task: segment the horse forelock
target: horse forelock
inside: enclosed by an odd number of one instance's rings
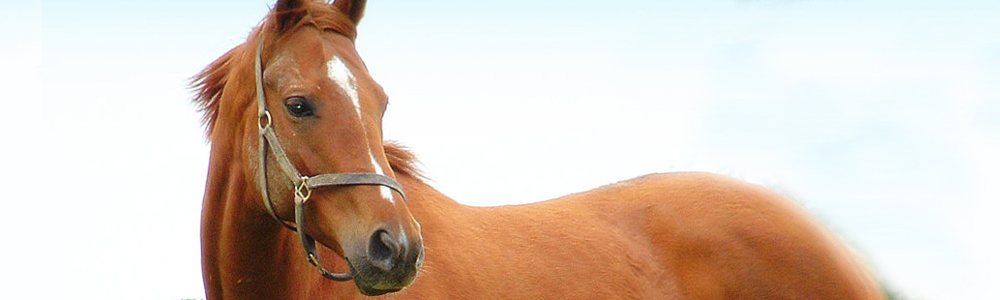
[[[252,31],[247,41],[235,47],[210,64],[192,79],[191,85],[195,90],[194,101],[203,114],[202,119],[203,124],[206,128],[206,134],[210,138],[217,119],[222,101],[246,101],[245,105],[252,103],[251,99],[221,99],[226,87],[234,77],[234,73],[245,72],[252,74],[254,57],[251,52],[256,48],[248,45],[256,45],[258,41],[263,40],[267,43],[280,40],[287,34],[304,25],[310,25],[320,30],[336,32],[345,36],[352,40],[356,37],[356,25],[350,20],[348,16],[322,1],[306,1],[301,8],[280,11],[272,10],[256,29]],[[281,29],[278,23],[282,19],[296,19],[295,24],[289,28]],[[234,87],[242,89],[249,89],[253,88],[253,82],[240,82]],[[266,49],[262,56],[269,56]]]
[[[217,124],[220,114],[238,114],[253,105],[255,94],[253,70],[257,43],[263,39],[265,46],[262,55],[265,61],[270,55],[267,45],[280,40],[286,35],[303,26],[312,26],[322,31],[333,31],[345,36],[353,41],[356,36],[356,26],[348,16],[322,1],[306,1],[301,8],[283,11],[272,10],[259,26],[252,31],[247,41],[233,48],[214,61],[192,78],[191,85],[195,94],[193,100],[199,111],[203,113],[201,120],[206,131],[206,136],[210,141],[217,126],[227,126],[226,130],[233,130],[240,124]],[[409,176],[419,179],[426,178],[418,167],[415,155],[403,146],[395,142],[385,141],[384,148],[388,162],[395,173]],[[295,25],[284,29],[279,29],[279,18],[297,18]],[[227,89],[235,89],[234,93],[225,94]],[[240,120],[240,118],[225,118],[229,120]]]

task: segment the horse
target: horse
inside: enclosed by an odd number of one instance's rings
[[[874,276],[858,255],[796,204],[775,192],[725,176],[706,173],[651,174],[543,202],[499,207],[467,207],[427,185],[412,152],[397,143],[383,141],[381,124],[388,100],[381,87],[373,80],[354,47],[357,25],[364,12],[365,0],[337,0],[331,3],[302,0],[279,0],[246,40],[210,64],[192,80],[211,148],[201,221],[203,279],[208,299],[356,299],[379,295],[386,299],[884,299]]]

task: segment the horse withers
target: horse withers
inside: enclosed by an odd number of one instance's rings
[[[875,280],[853,252],[791,201],[766,189],[722,176],[702,173],[654,174],[547,201],[518,206],[472,207],[461,205],[427,185],[414,165],[414,156],[399,145],[383,142],[381,123],[388,97],[371,77],[354,47],[357,25],[364,11],[364,0],[338,0],[333,3],[299,0],[280,0],[245,42],[224,54],[196,77],[197,102],[201,107],[211,143],[211,157],[202,214],[203,275],[208,299],[350,299],[379,295],[386,298],[427,299],[883,299]]]

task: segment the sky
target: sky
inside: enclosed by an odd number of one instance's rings
[[[386,136],[412,148],[435,187],[464,204],[483,206],[541,201],[653,172],[706,171],[729,175],[779,191],[797,201],[865,256],[887,286],[910,299],[1000,299],[996,283],[1000,266],[1000,189],[1000,1],[791,0],[619,1],[372,1],[358,32],[357,48],[375,79],[386,89],[391,103],[384,122]],[[10,3],[0,14],[0,82],[5,98],[3,164],[6,217],[1,219],[7,242],[0,253],[9,298],[62,299],[167,299],[202,298],[198,231],[209,149],[191,98],[188,79],[211,61],[242,41],[267,12],[270,1],[34,1]]]

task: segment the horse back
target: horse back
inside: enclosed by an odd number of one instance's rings
[[[423,226],[427,259],[421,275],[414,284],[397,295],[401,298],[434,299],[853,299],[882,299],[877,284],[851,251],[790,200],[766,189],[723,176],[703,173],[674,173],[649,175],[583,192],[533,204],[492,207],[468,207],[452,202],[429,186],[404,178],[403,182],[412,200],[411,209]]]
[[[627,232],[635,247],[648,247],[668,283],[689,299],[883,299],[877,282],[851,249],[817,222],[803,209],[787,198],[761,187],[720,175],[704,173],[674,173],[649,175],[607,186],[590,192],[567,196],[566,201],[586,202],[616,230]]]

